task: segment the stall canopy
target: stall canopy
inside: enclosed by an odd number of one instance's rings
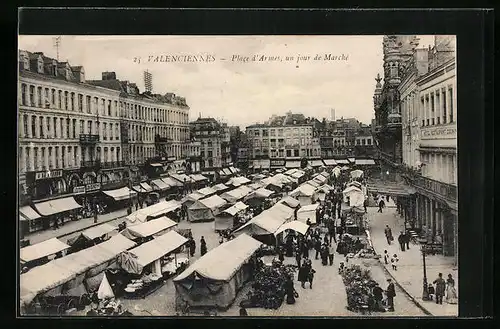
[[[311,160],[310,163],[311,166],[314,167],[319,167],[324,166],[324,164],[322,160]]]
[[[231,187],[229,187],[221,183],[219,184],[218,184],[212,187],[212,188],[218,192],[227,190]]]
[[[150,185],[145,182],[141,183],[140,184],[141,188],[147,192],[152,192],[153,190],[153,189]]]
[[[170,219],[165,216],[155,219],[139,224],[127,227],[127,230],[133,235],[137,237],[148,237],[163,231],[171,228],[177,225],[177,223]]]
[[[306,223],[308,218],[312,224],[316,223],[316,213],[318,206],[319,208],[319,203],[314,204],[306,205],[300,208],[299,209],[297,213],[297,220]]]
[[[171,174],[170,176],[174,179],[182,183],[186,182],[187,183],[193,182],[191,178],[185,174]]]
[[[416,190],[412,187],[405,184],[391,184],[387,182],[372,182],[367,185],[367,191],[371,193],[375,193],[384,195],[395,196],[408,196],[416,193]]]
[[[245,234],[242,234],[234,239],[222,244],[208,252],[173,280],[174,282],[178,282],[190,277],[196,276],[206,279],[218,281],[229,281],[235,273],[254,253],[261,245],[260,242]]]
[[[314,177],[313,181],[314,181],[320,184],[321,185],[326,183],[328,179],[326,179],[328,178],[322,175],[316,175],[318,176]]]
[[[319,187],[321,184],[315,180],[310,180],[301,185],[305,185],[307,184],[314,187],[315,188]]]
[[[305,196],[309,197],[314,195],[315,189],[316,188],[308,184],[303,184],[301,185],[291,192],[289,194],[290,196],[295,197],[301,196]]]
[[[152,180],[151,183],[152,185],[156,186],[157,189],[162,190],[166,190],[170,188],[171,187],[162,180],[160,179],[154,179],[156,180]]]
[[[261,188],[251,193],[248,197],[266,198],[272,195],[272,194],[276,192],[274,192],[270,190],[268,190],[264,188]]]
[[[137,195],[137,193],[127,187],[123,187],[123,188],[112,190],[102,192],[114,199],[114,200],[119,201],[128,199]]]
[[[140,245],[137,247],[129,251],[128,252],[136,256],[136,260],[138,264],[142,267],[146,266],[168,254],[177,249],[188,241],[185,237],[174,231],[170,231],[150,241]]]
[[[344,201],[345,202],[350,201],[348,202],[350,207],[362,207],[364,202],[365,197],[361,189],[358,188],[354,186],[349,186],[343,191]]]
[[[337,164],[343,165],[348,164],[349,164],[349,161],[346,159],[340,159],[336,160]]]
[[[251,182],[248,178],[241,176],[236,177],[232,178],[228,184],[230,184],[237,187],[238,186],[246,184]]]
[[[20,219],[22,220],[26,219],[27,220],[34,220],[42,217],[37,213],[34,209],[29,206],[24,206],[20,208],[19,207]]]
[[[262,174],[258,174],[253,176],[253,180],[261,180],[267,177],[267,176]]]
[[[359,178],[363,176],[363,171],[358,169],[359,170],[354,170],[350,172],[351,179],[352,178]]]
[[[226,200],[225,200],[217,195],[214,195],[207,198],[199,200],[197,201],[206,207],[212,209],[210,210],[215,210],[223,206],[227,203]]]
[[[295,208],[299,206],[300,204],[301,203],[297,200],[289,196],[288,196],[284,198],[279,202],[286,205],[291,208]]]
[[[262,180],[261,182],[263,187],[267,187],[270,185],[272,185],[280,189],[283,187],[283,183],[279,180],[275,178],[275,176],[271,177],[269,177]]]
[[[245,233],[252,235],[263,235],[274,234],[278,229],[282,225],[293,216],[293,209],[290,208],[282,204],[277,204],[269,209],[261,213],[253,218],[248,222],[236,230],[234,233],[238,234]],[[291,213],[287,212],[285,208],[288,208]],[[277,206],[283,206],[281,207],[275,207]]]
[[[106,223],[100,225],[92,227],[87,229],[82,232],[82,235],[89,240],[93,240],[102,236],[110,233],[118,229],[116,227]]]
[[[233,216],[242,211],[248,208],[248,207],[249,206],[242,202],[237,202],[237,203],[222,212],[228,214],[231,216]]]
[[[284,174],[280,173],[279,173],[275,175],[274,174],[273,179],[274,179],[284,184],[288,184],[294,182],[294,179]]]
[[[287,230],[292,230],[301,234],[304,235],[306,234],[309,228],[309,225],[297,220],[298,221],[291,221],[286,223],[279,227],[279,229],[273,234],[277,235]]]
[[[100,244],[52,261],[48,263],[34,268],[20,276],[20,289],[21,303],[27,305],[38,295],[61,285],[84,273],[89,270],[108,262],[124,251],[131,248],[137,244],[120,235],[116,235],[110,239]]]
[[[252,189],[246,186],[241,186],[239,187],[234,189],[226,192],[221,195],[222,198],[231,203],[235,203],[245,197],[253,191]]]
[[[354,186],[360,189],[362,188],[362,184],[361,183],[356,181],[351,181],[353,182],[349,182],[346,187],[353,186]]]
[[[168,201],[163,201],[139,210],[134,212],[126,217],[127,220],[133,223],[138,222],[147,222],[148,217],[152,218],[160,216],[176,210],[181,207],[181,203],[176,200],[172,200]]]
[[[335,189],[331,186],[327,184],[325,184],[323,185],[319,187],[318,186],[318,191],[320,191],[326,193],[330,192],[331,191]]]
[[[172,187],[178,187],[183,186],[183,183],[171,177],[165,177],[161,180],[166,184]]]
[[[199,221],[204,221],[213,220],[218,213],[220,208],[228,203],[218,195],[213,195],[207,198],[201,199],[192,204],[188,209],[188,220],[192,222]]]
[[[260,181],[253,183],[247,186],[250,188],[254,190],[256,190],[266,185],[262,182],[264,181]]]
[[[288,175],[289,176],[296,172],[297,171],[299,170],[297,169],[290,169],[284,172],[284,175]]]
[[[183,198],[181,201],[182,205],[183,204],[187,202],[188,203],[192,203],[200,199],[205,197],[206,196],[202,194],[197,191],[196,191],[192,193],[191,193]]]
[[[48,216],[67,211],[78,209],[83,207],[77,203],[73,197],[67,197],[65,198],[57,199],[38,203],[34,204],[37,211],[43,216]]]
[[[300,170],[298,170],[294,172],[291,176],[292,177],[298,179],[299,179],[305,175],[305,172]]]
[[[356,159],[355,164],[358,165],[375,165],[375,161],[372,159]]]
[[[301,164],[301,162],[299,161],[286,161],[285,167],[288,168],[300,168]]]
[[[333,159],[323,159],[323,163],[324,162],[326,166],[333,166],[337,165],[337,162]]]
[[[206,197],[217,193],[217,190],[214,189],[210,187],[206,187],[197,191],[197,193],[199,193]]]
[[[20,259],[24,262],[28,262],[40,259],[57,253],[67,249],[71,247],[56,238],[53,238],[36,244],[22,248],[20,250]]]
[[[200,174],[193,174],[191,175],[190,176],[190,177],[193,181],[198,182],[204,181],[209,179],[208,178]]]

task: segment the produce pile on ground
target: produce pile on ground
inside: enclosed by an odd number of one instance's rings
[[[256,307],[260,307],[268,309],[276,309],[280,307],[284,300],[285,296],[285,283],[288,277],[294,278],[295,266],[291,265],[284,265],[280,262],[273,262],[272,266],[264,266],[256,272],[254,281],[252,285],[253,290],[251,293],[252,304]]]
[[[351,265],[342,270],[341,273],[345,286],[346,286],[348,309],[352,311],[359,311],[372,305],[372,289],[374,286],[375,281],[371,277],[370,271],[362,268],[358,265]]]

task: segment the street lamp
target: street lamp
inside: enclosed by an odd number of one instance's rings
[[[422,245],[420,251],[421,249],[423,260],[423,285],[422,296],[422,300],[427,301],[429,300],[428,287],[427,277],[426,270],[426,252],[424,246],[425,245]]]

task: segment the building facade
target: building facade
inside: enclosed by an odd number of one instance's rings
[[[194,140],[200,143],[200,169],[202,174],[215,177],[217,172],[221,169],[230,166],[232,162],[231,162],[229,134],[229,128],[225,125],[212,118],[200,118],[190,123],[191,135]]]
[[[457,120],[456,97],[455,48],[455,38],[447,36],[436,36],[434,48],[420,50],[416,50],[413,61],[408,66],[399,89],[401,97],[400,105],[403,121],[403,162],[412,174],[406,176],[409,183],[416,188],[414,217],[418,227],[423,229],[430,240],[442,243],[444,255],[457,257],[458,251],[457,210]]]
[[[189,112],[185,99],[171,94],[161,95],[141,94],[135,84],[118,80],[114,72],[103,72],[101,80],[86,80],[84,68],[50,58],[41,53],[19,51],[19,125],[18,130],[19,144],[18,159],[21,203],[68,194],[83,187],[90,192],[127,183],[129,177],[143,177],[141,168],[148,160],[157,156],[176,159],[185,159],[191,151],[188,120]]]

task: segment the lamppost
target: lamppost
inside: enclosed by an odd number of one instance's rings
[[[420,249],[422,254],[423,260],[423,285],[422,296],[422,300],[427,301],[429,300],[428,287],[427,277],[426,268],[426,252],[423,244]]]

